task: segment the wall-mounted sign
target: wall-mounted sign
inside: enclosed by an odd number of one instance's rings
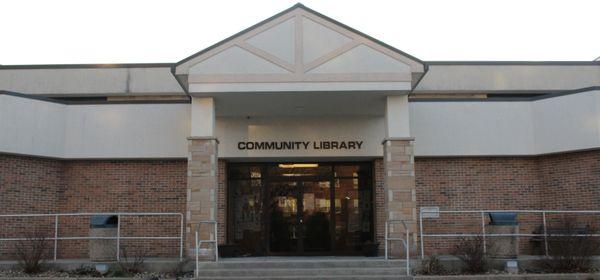
[[[426,219],[429,218],[439,218],[440,213],[438,212],[440,211],[438,206],[431,206],[427,207],[423,207],[419,208],[421,209],[422,218]]]
[[[238,150],[306,150],[310,149],[317,150],[361,150],[364,141],[248,141],[246,142],[238,142],[237,145]]]

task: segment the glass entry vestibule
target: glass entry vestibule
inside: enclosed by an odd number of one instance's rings
[[[227,242],[243,255],[352,255],[361,254],[366,244],[374,241],[373,216],[373,189],[372,164],[366,163],[261,163],[256,164],[240,163],[228,163]]]

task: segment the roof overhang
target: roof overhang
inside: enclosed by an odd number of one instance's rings
[[[179,62],[171,68],[175,76],[191,95],[195,96],[231,92],[287,92],[310,91],[386,91],[404,93],[410,91],[424,74],[426,66],[422,61],[360,32],[316,12],[300,4],[298,4]]]

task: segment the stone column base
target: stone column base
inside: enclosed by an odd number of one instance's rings
[[[216,204],[217,188],[217,150],[218,142],[216,138],[200,137],[190,137],[188,140],[188,163],[187,174],[186,241],[187,255],[191,257],[195,255],[195,234],[200,224],[199,239],[204,240],[214,240],[214,224],[199,223],[203,221],[215,221],[217,210]],[[214,248],[213,244],[202,245],[202,248]]]
[[[384,149],[384,178],[386,195],[387,213],[387,217],[388,221],[399,220],[403,221],[407,226],[410,232],[410,235],[408,244],[412,254],[416,253],[417,231],[416,188],[414,165],[413,138],[394,138],[383,141]],[[390,223],[389,230],[389,237],[406,239],[406,230],[400,221],[396,223]],[[405,257],[405,249],[401,241],[393,241],[389,246],[389,255],[397,257]]]

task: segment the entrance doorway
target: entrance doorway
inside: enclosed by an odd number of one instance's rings
[[[269,206],[270,213],[269,230],[270,234],[269,247],[271,253],[296,253],[301,254],[305,252],[331,252],[331,216],[330,205],[325,205],[330,199],[330,181],[272,181],[267,187],[269,194]]]
[[[228,199],[227,236],[228,244],[236,246],[243,255],[354,255],[361,254],[364,243],[373,241],[373,210],[372,167],[371,163],[299,163],[293,164],[262,163],[258,164],[228,164]]]

